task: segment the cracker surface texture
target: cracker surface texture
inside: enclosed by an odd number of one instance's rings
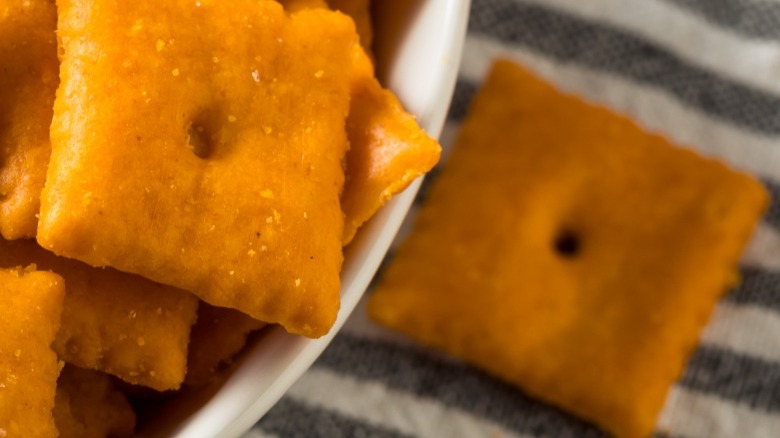
[[[371,0],[328,0],[329,6],[333,9],[348,15],[354,20],[357,31],[360,37],[360,43],[365,50],[370,52],[374,36],[371,13]]]
[[[282,4],[285,9],[288,13],[295,13],[303,10],[314,9],[327,9],[328,5],[325,0],[279,0],[279,3]]]
[[[176,288],[155,283],[139,276],[120,272],[110,268],[95,268],[78,261],[59,257],[43,249],[32,240],[7,241],[0,239],[0,268],[35,264],[39,270],[50,270],[65,278],[66,290],[61,326],[52,346],[62,360],[81,367],[103,371],[114,375],[130,383],[150,387],[161,391],[179,388],[187,371],[186,362],[190,329],[196,318],[198,299],[191,294]]]
[[[56,35],[56,10],[53,0],[0,0],[0,106],[0,234],[6,239],[29,238],[35,237],[40,200],[51,149],[49,135],[54,97],[58,82],[58,67]]]
[[[754,179],[671,144],[662,137],[646,133],[627,118],[559,92],[514,63],[498,61],[475,100],[450,159],[431,188],[411,236],[401,245],[370,299],[368,312],[378,321],[472,363],[538,397],[588,419],[618,437],[650,437],[669,387],[680,376],[718,297],[734,284],[739,254],[768,202],[766,191]]]
[[[320,8],[328,8],[336,10],[349,16],[355,24],[360,40],[360,44],[369,54],[373,39],[373,27],[371,19],[371,9],[370,0],[277,0],[290,13],[295,13],[302,10]]]
[[[394,94],[383,88],[376,78],[370,59],[359,46],[353,50],[354,69],[351,84],[351,103],[347,126],[350,147],[346,159],[346,181],[341,200],[345,218],[343,241],[346,246],[353,239],[359,227],[369,219],[394,195],[406,188],[410,183],[430,170],[439,160],[441,149],[437,141],[420,128],[413,116],[406,112]]]
[[[290,332],[316,338],[328,332],[338,311],[343,218],[338,199],[343,186],[342,160],[346,149],[345,121],[349,106],[350,50],[357,40],[353,23],[342,14],[325,10],[302,11],[289,17],[274,0],[242,0],[231,2],[178,0],[161,3],[102,0],[60,0],[58,32],[62,42],[61,85],[57,91],[52,128],[52,155],[42,200],[37,240],[48,250],[98,266],[110,266],[191,291],[213,305],[235,308],[260,320],[281,324]]]
[[[50,346],[59,327],[64,291],[64,283],[61,277],[48,272],[37,272],[20,269],[0,270],[0,296],[4,302],[0,309],[0,435],[11,437],[49,437],[57,434],[52,414],[55,398],[56,381],[62,367]]]
[[[346,170],[344,190],[341,196],[341,202],[345,217],[343,240],[345,247],[352,241],[360,227],[367,221],[391,198],[405,189],[410,183],[430,170],[438,161],[442,149],[437,141],[420,128],[414,116],[406,112],[394,94],[383,87],[376,78],[373,64],[365,45],[354,45],[352,52],[353,66],[351,81],[351,99],[347,127],[349,146],[346,157]],[[369,1],[330,1],[332,7],[352,16],[355,21],[367,20],[370,27],[370,12]],[[324,0],[282,0],[288,12],[328,7]],[[358,32],[364,26],[358,25]]]
[[[60,438],[100,438],[111,437],[115,438],[132,436],[135,426],[136,416],[125,395],[114,387],[113,383],[107,374],[95,371],[87,370],[68,365],[64,367],[57,383],[57,389],[53,414]]]
[[[233,309],[214,307],[202,302],[198,309],[198,319],[192,329],[188,354],[188,367],[185,384],[190,385],[203,385],[208,383],[218,376],[220,372],[232,363],[233,359],[242,349],[245,345],[249,334],[264,327],[265,323],[256,320]]]

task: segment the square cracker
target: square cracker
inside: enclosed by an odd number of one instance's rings
[[[351,81],[351,99],[347,127],[349,146],[346,157],[346,170],[344,190],[341,196],[342,209],[345,214],[343,241],[345,246],[351,242],[359,228],[379,210],[391,197],[405,189],[413,180],[429,171],[438,161],[441,151],[439,143],[421,129],[412,115],[406,112],[392,91],[384,89],[376,78],[373,64],[364,47],[357,45],[352,50],[353,67]],[[287,11],[296,12],[301,10],[328,7],[323,0],[281,0]],[[358,2],[331,2],[335,9],[340,5],[346,10],[363,10]],[[369,9],[366,1],[365,10]]]
[[[40,199],[51,149],[49,135],[55,91],[58,83],[59,66],[55,31],[56,23],[56,8],[52,0],[0,0],[0,63],[3,67],[0,71],[0,234],[7,239],[35,237]]]
[[[420,211],[413,234],[399,248],[369,302],[369,313],[378,321],[433,346],[439,347],[523,388],[526,392],[577,414],[622,437],[649,437],[670,384],[679,377],[717,298],[733,283],[739,254],[767,203],[767,192],[751,177],[728,170],[724,165],[671,145],[663,137],[647,134],[627,118],[560,93],[510,61],[498,61],[475,100],[452,155]]]
[[[52,414],[55,398],[56,381],[61,367],[56,355],[50,346],[60,323],[64,290],[64,283],[61,277],[51,273],[17,269],[2,269],[0,273],[0,295],[3,304],[0,308],[0,436],[14,437],[57,436]]]
[[[316,338],[328,332],[338,313],[343,219],[338,198],[343,186],[342,160],[346,147],[345,121],[349,106],[350,50],[357,40],[353,24],[344,15],[325,10],[302,11],[289,18],[278,3],[268,0],[139,2],[104,0],[60,0],[58,31],[62,42],[61,85],[57,93],[52,131],[52,157],[42,198],[37,240],[48,250],[98,266],[109,266],[192,291],[211,304],[238,309],[260,320],[282,324],[289,332]]]
[[[0,268],[35,264],[39,270],[51,270],[64,278],[66,290],[61,326],[52,346],[62,360],[78,366],[107,372],[131,383],[150,387],[161,391],[178,388],[185,378],[190,330],[195,321],[198,301],[192,294],[172,287],[159,284],[138,276],[110,269],[95,268],[78,261],[59,257],[41,248],[32,240],[7,241],[0,239]]]
[[[136,415],[124,394],[115,388],[113,383],[108,375],[97,371],[87,370],[68,365],[64,367],[58,379],[53,416],[61,438],[78,438],[131,437],[135,428]]]
[[[441,148],[437,141],[420,128],[413,116],[406,112],[394,94],[383,88],[375,77],[372,63],[364,51],[358,46],[353,51],[354,68],[351,86],[351,100],[349,116],[347,120],[347,130],[350,147],[346,157],[346,178],[341,200],[345,218],[343,241],[345,245],[353,239],[359,227],[369,219],[394,195],[402,191],[413,181],[430,170],[439,160]]]

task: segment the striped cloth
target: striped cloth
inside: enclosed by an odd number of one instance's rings
[[[742,260],[742,285],[719,304],[681,380],[672,388],[657,426],[657,436],[718,438],[745,437],[780,437],[780,0],[473,0],[469,29],[459,80],[442,143],[450,145],[471,99],[495,56],[507,56],[518,60],[564,90],[632,116],[641,125],[709,155],[722,158],[762,179],[775,200]],[[604,432],[444,355],[425,349],[366,320],[364,307],[358,307],[346,326],[312,368],[246,437],[403,437],[604,437]]]

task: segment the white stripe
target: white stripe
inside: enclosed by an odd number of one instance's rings
[[[392,389],[374,381],[361,381],[329,371],[316,368],[308,371],[287,395],[300,402],[317,406],[326,407],[343,415],[403,433],[423,437],[451,436],[456,437],[487,436],[499,436],[509,438],[521,436],[462,410],[447,407],[435,401]],[[749,436],[753,438],[764,438],[775,437],[776,431],[780,430],[780,416],[758,411],[736,402],[724,400],[716,396],[675,386],[671,389],[658,421],[658,429],[672,434],[689,438],[731,438],[737,436]]]
[[[627,31],[657,45],[663,46],[667,50],[681,58],[735,80],[772,93],[780,92],[780,41],[747,39],[731,31],[710,23],[701,17],[666,1],[654,0],[635,1],[615,0],[532,0],[544,7],[551,7],[589,20],[598,22]]]
[[[709,323],[702,333],[701,339],[702,343],[721,347],[734,352],[775,362],[780,362],[780,313],[751,305],[738,305],[722,301],[716,308]]]
[[[729,303],[721,303],[717,307],[701,338],[702,343],[721,347],[739,353],[771,361],[780,362],[780,338],[776,337],[780,330],[780,314],[750,305],[736,305]],[[680,425],[689,415],[707,419],[720,415],[721,410],[733,411],[736,417],[728,419],[719,419],[715,421],[740,422],[745,418],[763,417],[748,409],[740,407],[727,402],[713,405],[706,396],[703,401],[699,401],[699,397],[694,397],[696,403],[690,404],[690,393],[684,393],[685,402],[676,408],[687,414],[674,413],[672,429],[675,435],[682,435],[688,438],[699,437],[708,437],[707,433],[694,434],[690,431],[707,431],[707,420],[695,420],[704,424],[696,424],[694,429],[680,429]],[[374,324],[365,317],[365,311],[358,307],[344,328],[350,335],[420,348],[407,338]],[[668,427],[670,420],[662,416],[659,425],[664,428]],[[674,402],[673,398],[679,390],[673,390],[667,400],[667,406]],[[392,404],[405,402],[388,399],[387,403]],[[759,421],[756,426],[760,432],[763,422]],[[440,360],[447,360],[446,356],[438,354]],[[738,436],[726,433],[720,436]],[[387,420],[389,425],[396,420]],[[409,420],[404,420],[402,424],[407,424]],[[308,383],[305,392],[310,390]],[[380,410],[388,409],[383,405]],[[670,412],[664,414],[669,418]],[[715,414],[709,412],[711,408]],[[741,436],[754,436],[746,434]]]
[[[658,423],[658,429],[669,433],[675,436],[683,436],[687,438],[729,438],[740,437],[763,438],[776,438],[780,429],[780,416],[764,412],[753,410],[743,404],[727,401],[716,396],[677,387],[673,387],[668,397]]]
[[[773,271],[780,271],[780,232],[773,228],[763,223],[757,227],[751,240],[742,257],[742,264],[746,266],[761,268]],[[775,200],[775,202],[780,202],[780,200]]]
[[[683,105],[670,94],[651,87],[643,86],[616,75],[598,72],[580,66],[558,62],[519,47],[506,46],[497,41],[481,37],[469,36],[466,40],[464,59],[461,68],[461,77],[480,83],[496,57],[508,57],[524,64],[565,91],[579,95],[593,102],[607,106],[629,115],[648,130],[665,134],[675,143],[693,147],[705,154],[723,159],[738,168],[780,182],[780,143],[778,139],[739,129],[723,121],[715,119]]]
[[[434,400],[419,397],[413,394],[388,388],[382,384],[372,381],[363,381],[318,368],[314,368],[308,371],[289,391],[288,396],[300,402],[333,410],[345,416],[421,438],[496,436],[507,438],[520,438],[520,435],[459,409],[448,407]]]

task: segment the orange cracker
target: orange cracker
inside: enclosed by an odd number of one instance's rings
[[[360,38],[360,44],[366,51],[370,51],[370,48],[373,41],[373,28],[371,20],[370,0],[278,0],[289,13],[294,13],[302,10],[320,8],[330,8],[346,14],[352,18],[355,24],[357,32]]]
[[[371,17],[371,0],[328,0],[327,2],[332,9],[337,10],[348,15],[354,20],[357,31],[360,37],[360,43],[368,52],[373,42],[373,29]]]
[[[716,301],[734,281],[739,254],[768,201],[766,192],[753,178],[674,146],[660,136],[647,134],[627,118],[560,93],[515,64],[499,60],[476,99],[445,171],[434,183],[411,236],[400,247],[369,302],[369,312],[376,320],[430,345],[439,347],[521,387],[532,395],[584,417],[619,437],[645,437],[651,434],[668,389],[679,376]]]
[[[70,366],[65,366],[58,380],[53,414],[60,438],[86,438],[127,437],[132,436],[135,426],[136,416],[124,394],[115,388],[109,376],[103,373]]]
[[[316,338],[328,332],[338,313],[343,219],[338,198],[343,186],[342,160],[346,147],[345,121],[349,106],[350,50],[357,40],[352,22],[341,14],[325,10],[302,11],[289,17],[278,3],[269,0],[138,2],[115,2],[111,0],[64,0],[59,3],[59,33],[62,43],[61,85],[57,93],[52,131],[52,156],[42,198],[37,240],[48,250],[98,266],[109,266],[192,291],[212,305],[235,308],[257,319],[281,324],[290,332]]]
[[[52,346],[63,360],[81,367],[105,371],[131,383],[147,386],[159,390],[177,389],[185,377],[187,352],[190,329],[196,318],[197,299],[189,293],[112,269],[98,269],[77,261],[62,258],[42,249],[32,240],[5,241],[0,239],[0,267],[36,264],[38,269],[54,271],[65,279],[67,292],[65,296],[61,327]]]
[[[192,329],[188,357],[188,370],[185,383],[191,385],[200,385],[210,382],[223,369],[231,363],[234,357],[244,347],[249,334],[267,325],[233,309],[210,306],[205,303],[201,303],[198,309],[198,317],[197,322]]]
[[[287,12],[291,13],[295,13],[303,10],[312,9],[327,9],[329,4],[324,0],[278,0],[284,7]]]
[[[0,63],[3,67],[0,71],[0,234],[7,239],[28,238],[35,236],[41,190],[43,186],[50,153],[49,129],[55,92],[58,82],[58,62],[55,30],[56,22],[56,10],[53,0],[0,0]]]
[[[341,200],[345,218],[343,241],[345,245],[352,240],[358,228],[394,195],[406,188],[413,180],[429,171],[438,161],[441,149],[437,141],[425,133],[419,126],[414,117],[405,111],[393,93],[383,88],[376,79],[371,61],[362,49],[357,48],[352,52],[355,65],[352,82],[352,100],[347,125],[350,149],[347,154],[346,177],[345,185]]]
[[[3,304],[0,308],[0,436],[14,437],[57,436],[52,414],[55,398],[56,381],[61,367],[56,355],[50,347],[60,323],[64,290],[63,279],[53,273],[15,269],[0,271],[0,294]]]
[[[347,122],[347,133],[350,147],[347,153],[346,178],[341,200],[345,217],[343,245],[349,244],[359,228],[383,205],[394,195],[406,188],[413,180],[429,171],[438,161],[441,151],[440,144],[420,128],[414,117],[406,112],[394,94],[383,88],[376,78],[373,63],[364,49],[357,45],[352,50],[353,68],[351,82],[351,99],[349,115]],[[285,7],[291,12],[312,8],[322,8],[326,6],[324,0],[282,0]],[[365,3],[365,10],[369,10],[367,1],[332,1],[333,8],[344,7],[344,13],[354,13],[362,8],[357,3]]]

